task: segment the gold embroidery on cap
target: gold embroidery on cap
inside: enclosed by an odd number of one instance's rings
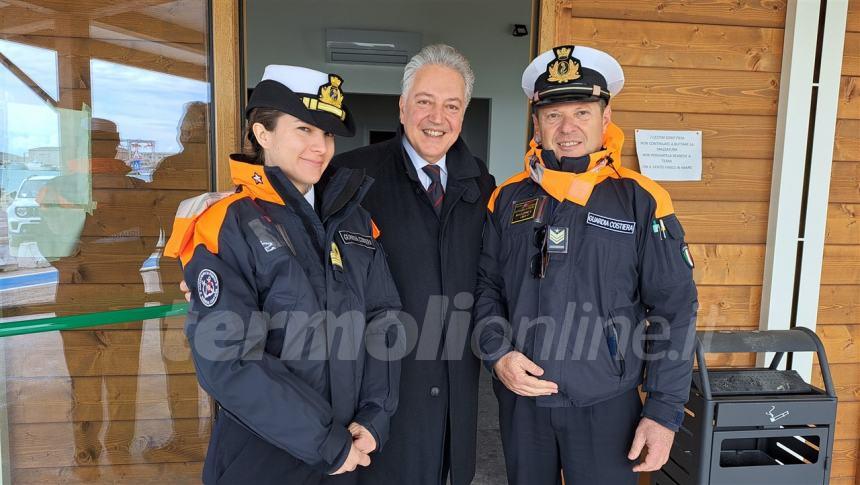
[[[578,60],[570,57],[572,50],[570,47],[560,47],[553,50],[557,58],[547,66],[548,77],[546,81],[556,83],[566,83],[580,78],[580,64]]]
[[[320,87],[319,94],[319,98],[321,102],[340,108],[342,107],[343,97],[343,93],[340,87],[343,81],[339,76],[331,74],[329,75],[330,83]]]

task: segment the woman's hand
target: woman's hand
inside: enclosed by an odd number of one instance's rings
[[[182,291],[186,300],[186,301],[190,303],[191,299],[191,295],[190,290],[185,281],[184,280],[182,280],[179,286],[181,292]]]
[[[362,452],[356,447],[355,442],[353,442],[346,460],[340,468],[330,475],[336,475],[354,471],[359,466],[368,466],[371,461],[368,455]]]
[[[376,450],[377,444],[375,439],[371,433],[363,426],[355,422],[354,422],[349,425],[348,429],[353,437],[353,445],[366,455]]]

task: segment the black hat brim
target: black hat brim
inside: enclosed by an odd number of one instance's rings
[[[246,119],[254,108],[264,108],[275,109],[291,115],[305,122],[338,136],[351,137],[355,135],[355,124],[350,112],[344,105],[342,108],[346,114],[344,121],[334,114],[322,111],[308,109],[301,100],[302,96],[316,98],[315,94],[296,93],[281,83],[273,80],[264,80],[257,84],[253,91],[246,107],[245,115]]]
[[[604,99],[608,105],[609,100],[603,97],[583,94],[572,93],[570,94],[554,96],[541,99],[533,104],[534,107],[539,107],[554,104],[569,102],[597,102]]]

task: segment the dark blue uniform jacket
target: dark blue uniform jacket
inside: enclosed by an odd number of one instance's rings
[[[502,355],[515,348],[545,369],[542,378],[559,384],[558,395],[535,398],[539,406],[587,406],[612,398],[643,383],[647,397],[642,414],[676,431],[683,419],[683,406],[688,397],[692,368],[691,349],[698,296],[692,276],[692,259],[684,239],[684,232],[672,208],[668,194],[653,181],[619,164],[623,133],[614,125],[609,125],[604,150],[583,158],[557,160],[552,152],[533,147],[526,158],[526,170],[499,187],[490,202],[491,214],[485,227],[476,302],[477,337],[486,365],[491,369]]]
[[[192,297],[186,328],[200,384],[221,406],[213,434],[204,471],[204,481],[213,482],[224,474],[231,458],[237,456],[244,445],[253,435],[323,473],[334,471],[345,461],[352,440],[347,427],[353,420],[365,426],[375,437],[380,448],[388,438],[389,421],[397,406],[400,367],[396,354],[403,327],[391,314],[400,309],[400,301],[370,216],[359,204],[373,181],[360,170],[340,169],[328,171],[316,188],[316,212],[279,169],[250,164],[234,156],[230,169],[238,191],[201,212],[192,198],[181,205],[166,254],[180,255]],[[265,467],[249,467],[240,474],[249,482],[290,480],[286,477],[265,477]],[[225,436],[227,432],[244,436]]]

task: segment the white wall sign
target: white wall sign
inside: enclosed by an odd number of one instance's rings
[[[678,131],[644,130],[636,129],[635,134],[636,149],[641,173],[654,180],[671,181],[701,181],[702,161],[702,131]]]

